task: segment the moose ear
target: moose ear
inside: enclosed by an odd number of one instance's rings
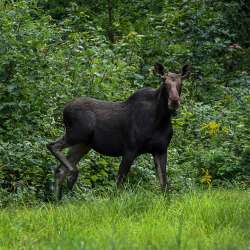
[[[163,65],[159,63],[156,63],[154,66],[154,72],[155,74],[160,76],[164,76],[165,70]]]
[[[191,65],[187,64],[183,66],[181,70],[181,78],[184,79],[188,78],[191,72]]]

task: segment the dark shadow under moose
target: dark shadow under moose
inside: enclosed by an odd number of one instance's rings
[[[188,77],[190,73],[190,65],[183,65],[180,73],[165,72],[163,65],[157,63],[154,68],[154,72],[162,79],[162,83],[159,88],[143,88],[137,91],[129,97],[126,101],[114,102],[102,101],[86,97],[77,98],[65,106],[63,113],[63,119],[65,127],[65,135],[61,138],[47,145],[52,154],[59,160],[61,164],[55,171],[55,183],[56,194],[58,199],[62,199],[62,189],[64,181],[67,178],[68,189],[72,189],[78,177],[78,171],[76,166],[80,159],[92,149],[102,154],[110,156],[122,156],[117,179],[117,186],[121,185],[128,173],[133,162],[137,156],[146,153],[151,153],[154,159],[156,170],[158,174],[162,190],[166,190],[168,183],[166,166],[167,164],[167,150],[173,134],[173,130],[171,122],[171,116],[180,107],[180,97],[182,84],[182,80]],[[66,158],[61,151],[66,148],[70,148]]]

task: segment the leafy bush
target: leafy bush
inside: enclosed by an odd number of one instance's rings
[[[107,100],[124,100],[136,89],[145,86],[157,87],[160,83],[152,74],[152,65],[157,61],[164,62],[169,70],[179,70],[182,64],[187,62],[193,65],[192,79],[184,83],[182,108],[179,115],[174,119],[175,135],[169,150],[169,170],[173,189],[183,190],[202,183],[218,185],[237,182],[243,185],[249,185],[249,111],[250,50],[248,46],[249,36],[236,28],[250,22],[246,16],[239,25],[235,23],[238,13],[231,6],[237,6],[244,13],[247,6],[243,0],[239,3],[218,1],[215,6],[213,1],[136,1],[131,5],[126,2],[119,1],[115,3],[113,26],[116,42],[111,44],[107,37],[107,6],[99,2],[91,3],[85,1],[65,2],[29,1],[19,0],[0,2],[0,121],[0,186],[6,191],[20,193],[29,191],[44,199],[50,196],[53,178],[52,174],[56,160],[46,151],[45,144],[63,134],[61,115],[64,104],[75,97],[85,95]],[[91,152],[80,165],[80,173],[79,190],[95,187],[108,187],[113,184],[120,160],[102,156]],[[130,174],[130,181],[147,183],[154,178],[154,167],[149,156],[139,158]]]
[[[125,46],[119,44],[112,50],[102,36],[93,37],[84,32],[78,33],[71,30],[71,20],[69,19],[56,27],[49,16],[25,1],[19,1],[8,5],[4,5],[1,9],[1,29],[4,35],[1,42],[2,46],[0,59],[1,69],[0,77],[2,82],[1,87],[1,116],[1,145],[0,150],[1,160],[0,164],[1,172],[1,186],[11,191],[16,191],[18,187],[26,185],[33,188],[38,192],[44,192],[46,186],[51,180],[51,173],[52,159],[46,150],[45,144],[50,140],[62,135],[61,116],[61,111],[64,104],[71,99],[80,95],[94,96],[98,98],[116,100],[129,95],[132,91],[130,82],[138,66],[139,58],[135,56],[131,57],[129,62],[122,60],[123,56],[130,48],[129,40]]]

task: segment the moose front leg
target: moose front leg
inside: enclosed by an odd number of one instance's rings
[[[161,187],[162,190],[165,191],[166,191],[168,185],[167,170],[167,154],[165,153],[161,154],[157,153],[153,155],[155,156],[154,157],[155,167],[158,174]]]
[[[131,166],[136,156],[136,154],[134,153],[126,153],[122,158],[122,160],[119,168],[118,175],[116,182],[117,186],[120,186],[124,181],[127,176]]]

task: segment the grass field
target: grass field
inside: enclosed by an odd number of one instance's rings
[[[120,249],[181,249],[185,250],[194,249],[216,249],[220,250],[227,249],[248,249],[250,245],[250,191],[228,190],[193,191],[183,195],[165,195],[142,190],[128,190],[115,194],[110,194],[105,197],[94,197],[86,201],[67,200],[59,204],[43,204],[39,206],[15,208],[7,208],[0,211],[0,249]]]

